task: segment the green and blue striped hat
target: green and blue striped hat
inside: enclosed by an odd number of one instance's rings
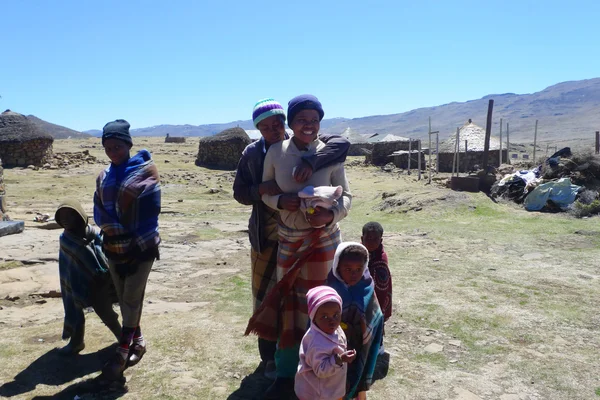
[[[255,104],[252,115],[254,125],[258,130],[258,123],[267,118],[271,116],[277,115],[281,115],[283,117],[283,121],[285,121],[285,112],[281,104],[276,101],[272,98],[268,98],[259,101]]]

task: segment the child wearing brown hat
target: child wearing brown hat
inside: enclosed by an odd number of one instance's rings
[[[112,308],[112,303],[117,302],[115,290],[109,273],[107,261],[102,251],[102,241],[98,229],[88,225],[88,217],[80,203],[74,200],[66,200],[58,208],[55,215],[55,220],[64,230],[60,237],[59,264],[59,272],[62,298],[65,314],[62,338],[66,339],[70,338],[70,342],[58,351],[64,355],[75,355],[85,348],[84,340],[85,324],[84,309],[92,306],[99,317],[118,339],[121,331],[121,327],[118,321],[118,316]]]

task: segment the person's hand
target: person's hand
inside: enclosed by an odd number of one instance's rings
[[[355,350],[348,350],[340,355],[341,361],[347,363],[352,363],[355,359],[357,354]]]
[[[307,212],[305,213],[307,222],[313,227],[321,227],[330,223],[333,221],[334,215],[333,211],[324,208],[319,206],[317,206],[312,214]]]
[[[306,162],[302,161],[300,165],[296,166],[293,176],[297,183],[302,183],[306,181],[312,176],[313,172],[313,170],[311,166]]]
[[[262,182],[259,186],[259,193],[262,197],[263,194],[272,195],[277,195],[283,193],[282,191],[275,180],[270,180],[268,181]]]
[[[294,212],[298,210],[300,206],[301,200],[296,194],[285,194],[280,197],[278,203],[278,208],[286,210],[292,212]]]

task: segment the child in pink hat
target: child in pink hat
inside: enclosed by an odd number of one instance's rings
[[[311,324],[303,338],[300,347],[300,360],[295,379],[295,393],[300,400],[337,400],[342,398],[346,391],[346,385],[347,363],[351,363],[357,355],[354,350],[348,351],[346,337],[340,325],[342,306],[342,299],[335,290],[327,286],[318,286],[309,290],[307,294],[308,311]]]

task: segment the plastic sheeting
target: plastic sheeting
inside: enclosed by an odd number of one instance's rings
[[[562,178],[558,180],[545,183],[538,186],[526,196],[524,203],[525,209],[529,211],[539,211],[546,206],[547,202],[551,201],[559,207],[564,208],[568,206],[574,202],[577,194],[581,187],[572,184],[569,178]]]

